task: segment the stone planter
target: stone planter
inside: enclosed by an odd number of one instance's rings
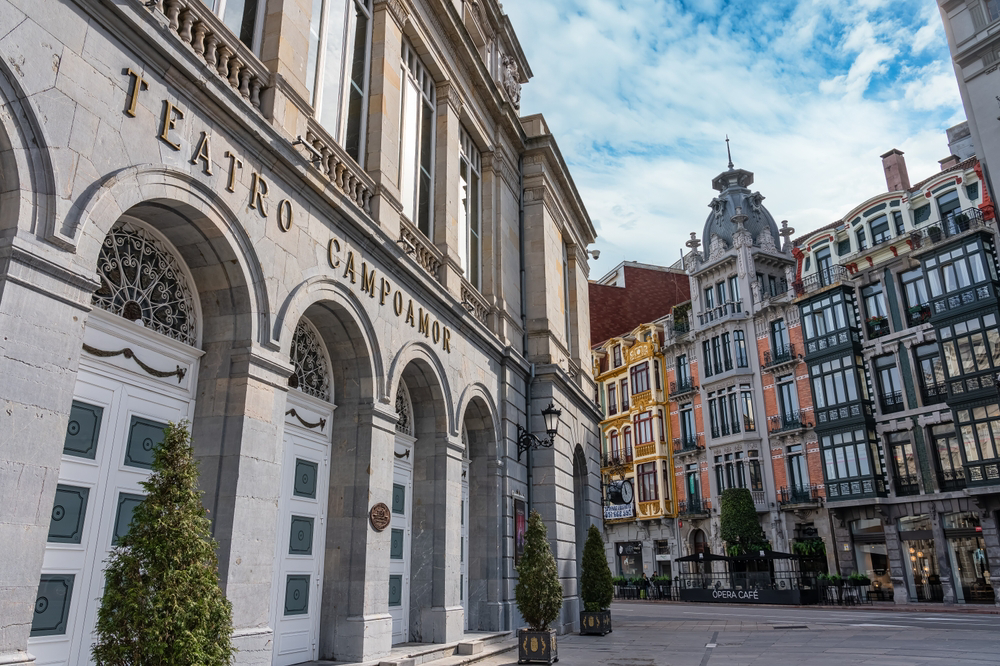
[[[581,635],[599,635],[603,636],[612,631],[611,616],[610,610],[605,610],[595,612],[581,611],[580,618]]]
[[[551,664],[558,660],[556,633],[554,629],[543,631],[535,631],[527,629],[521,629],[518,633],[518,664],[529,663],[533,662]]]

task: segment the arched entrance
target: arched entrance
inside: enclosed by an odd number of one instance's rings
[[[691,531],[690,538],[691,554],[710,554],[710,548],[703,530],[697,528]]]
[[[496,429],[491,409],[483,397],[476,396],[469,401],[464,411],[463,426],[465,449],[465,463],[463,469],[463,518],[462,530],[464,587],[462,601],[466,617],[466,629],[472,631],[498,631],[501,627],[501,592],[500,587],[502,564],[502,470],[497,460]]]
[[[588,484],[586,458],[582,446],[578,444],[574,449],[573,464],[573,490],[575,526],[575,533],[578,579],[582,563],[583,551],[590,523],[587,513],[588,497],[587,492]]]
[[[104,579],[104,562],[113,546],[128,531],[132,512],[146,493],[140,484],[150,475],[154,449],[162,441],[165,424],[193,418],[204,324],[194,280],[176,247],[163,235],[137,217],[125,215],[113,227],[103,242],[96,267],[100,282],[84,332],[83,352],[75,385],[29,645],[40,663],[88,664]]]

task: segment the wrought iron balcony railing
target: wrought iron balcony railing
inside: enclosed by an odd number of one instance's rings
[[[765,369],[797,360],[794,344],[790,344],[783,346],[777,346],[770,350],[765,350],[763,356],[763,363],[762,367]]]
[[[894,477],[895,495],[902,496],[919,495],[920,491],[918,479],[915,475],[897,475]]]
[[[681,515],[706,514],[710,512],[711,508],[711,500],[697,497],[690,497],[685,501],[678,501],[678,513]]]
[[[770,434],[776,434],[786,432],[791,432],[806,428],[812,427],[812,422],[805,422],[800,411],[796,410],[786,412],[768,417],[768,429]]]
[[[947,492],[948,491],[961,490],[966,488],[966,481],[964,468],[960,468],[956,470],[943,470],[938,473],[938,480],[941,491]]]
[[[910,239],[914,245],[914,249],[965,233],[965,232],[989,225],[990,221],[985,219],[980,208],[971,207],[966,209],[949,213],[936,223],[910,233]]]
[[[907,324],[910,326],[917,326],[926,322],[930,319],[931,311],[929,304],[919,304],[921,305],[912,306],[907,309]]]
[[[881,403],[881,410],[883,414],[886,414],[904,411],[905,407],[902,391],[896,391],[894,392],[886,393],[882,394],[880,401]]]
[[[947,383],[938,383],[923,387],[921,391],[924,405],[939,404],[945,402],[948,396]]]
[[[703,326],[709,323],[723,320],[731,317],[743,315],[743,311],[742,300],[737,301],[731,301],[710,309],[698,315],[699,319],[699,324]]]
[[[689,377],[678,381],[670,382],[669,389],[669,395],[670,397],[681,395],[692,392],[698,389],[698,385],[694,384],[692,379]]]
[[[875,339],[891,333],[888,318],[884,316],[870,317],[866,322],[866,327],[869,340],[870,339]]]
[[[819,503],[822,501],[817,484],[812,484],[808,486],[800,486],[782,487],[779,492],[779,502],[782,506],[800,504],[806,504]]]
[[[792,284],[798,297],[817,290],[840,282],[845,281],[849,278],[849,271],[845,266],[839,265],[835,265],[830,267],[819,269],[814,273],[803,278]]]
[[[760,302],[764,300],[785,296],[788,292],[788,282],[783,278],[772,281],[774,282],[758,280],[757,282],[758,288],[757,293],[759,293],[759,300],[755,297],[755,302]]]
[[[701,435],[690,434],[679,437],[673,439],[673,445],[675,453],[681,453],[699,450],[704,448]]]
[[[630,450],[625,450],[627,451],[609,455],[602,456],[602,467],[606,468],[611,467],[615,467],[630,464],[633,460],[633,452]]]

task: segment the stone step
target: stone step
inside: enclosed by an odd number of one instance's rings
[[[500,654],[516,647],[516,641],[511,632],[474,632],[465,634],[462,640],[444,644],[422,644],[400,645],[393,649],[390,655],[379,660],[361,663],[321,661],[309,662],[301,666],[420,666],[424,664],[433,664],[433,666],[458,666],[475,662],[496,654]]]

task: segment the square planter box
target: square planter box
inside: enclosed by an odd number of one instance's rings
[[[534,631],[522,628],[518,633],[518,664],[533,662],[551,664],[558,660],[556,632],[553,628],[546,631]]]
[[[604,635],[612,631],[611,616],[610,610],[593,612],[581,611],[580,618],[581,635]]]

